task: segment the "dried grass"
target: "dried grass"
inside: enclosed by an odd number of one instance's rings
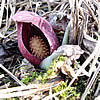
[[[17,0],[7,0],[7,3],[6,0],[1,0],[0,3],[1,3],[0,12],[0,37],[1,39],[5,39],[9,38],[10,39],[14,38],[12,34],[16,34],[16,26],[14,29],[10,34],[7,34],[8,29],[10,28],[12,24],[13,24],[11,19],[14,14],[19,11],[23,10],[23,6],[24,8],[24,10],[28,10],[32,11],[36,13],[40,11],[41,13],[42,11],[42,16],[46,18],[51,14],[57,14],[57,18],[59,15],[62,20],[63,16],[70,16],[70,18],[68,17],[68,20],[71,21],[71,29],[70,33],[73,34],[69,37],[70,39],[69,43],[75,43],[77,39],[77,35],[78,37],[78,43],[81,47],[82,45],[82,41],[85,39],[91,41],[91,45],[95,40],[95,46],[92,52],[93,53],[89,52],[89,56],[79,69],[80,70],[77,70],[76,76],[72,79],[67,88],[57,93],[52,94],[52,92],[50,92],[49,96],[47,96],[42,100],[47,100],[51,98],[51,97],[55,97],[60,94],[67,90],[73,83],[78,76],[83,72],[85,73],[83,74],[89,77],[92,77],[90,82],[87,87],[85,92],[84,92],[82,97],[81,100],[85,99],[89,89],[90,89],[93,84],[93,79],[95,80],[96,76],[95,73],[97,73],[100,68],[100,62],[98,62],[98,58],[100,58],[100,19],[100,2],[97,0],[80,0],[78,3],[78,0],[61,0],[61,2],[52,2],[44,0],[42,2],[37,0],[23,0],[25,1]],[[28,86],[12,87],[12,89],[8,88],[3,90],[0,90],[0,98],[4,98],[20,96],[26,96],[26,94],[30,95],[44,89],[44,90],[47,88],[36,89],[34,89],[34,85],[30,86],[30,85]],[[89,22],[89,17],[92,17],[94,21],[94,22],[98,28],[98,31],[95,31],[91,30],[91,34],[87,34],[88,32],[88,28],[87,24],[91,22]],[[87,66],[88,64],[90,68],[89,72],[88,73],[85,69]],[[94,4],[95,4],[97,8],[97,12],[95,14],[94,11]],[[47,5],[45,6],[40,7],[40,5],[46,3],[47,1]],[[43,11],[44,8],[48,8],[48,11],[46,12]],[[4,14],[5,8],[7,12],[5,17],[4,19]],[[52,11],[52,5],[56,5],[54,9]],[[71,14],[68,13],[68,10],[71,10]],[[33,9],[32,5],[36,5],[35,9],[34,7]],[[93,76],[91,76],[93,72],[95,72]],[[48,86],[48,88],[52,88],[52,86]],[[94,38],[95,34],[97,38],[97,39]],[[10,14],[9,12],[9,8],[11,12]],[[88,51],[86,48],[86,52],[88,52]],[[16,80],[14,76],[13,78],[15,80]],[[18,80],[16,81],[19,83],[20,83]],[[80,27],[80,31],[78,30]],[[4,27],[1,26],[4,25]],[[86,45],[85,45],[83,46],[88,46]],[[11,73],[10,76],[12,76]],[[81,21],[80,19],[81,16]],[[97,64],[98,66],[95,65]],[[98,14],[98,18],[97,16]],[[93,24],[92,22],[91,24]],[[92,37],[91,35],[92,33]],[[36,84],[35,87],[36,88]],[[23,89],[23,93],[22,91]]]

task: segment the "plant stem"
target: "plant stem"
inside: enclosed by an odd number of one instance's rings
[[[56,52],[58,51],[54,51],[51,55],[46,58],[41,62],[40,67],[41,68],[47,71],[49,67],[53,62],[53,60],[57,58],[59,56],[63,54],[61,53]]]
[[[68,44],[68,38],[69,34],[70,26],[71,21],[70,21],[67,26],[66,29],[65,33],[63,38],[62,45],[64,45]]]

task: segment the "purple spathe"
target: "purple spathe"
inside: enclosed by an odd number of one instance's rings
[[[54,50],[56,50],[57,49],[59,44],[58,41],[58,40],[55,33],[54,32],[50,24],[43,18],[36,14],[32,12],[26,11],[21,11],[17,13],[13,16],[12,20],[13,18],[13,21],[17,22],[18,30],[18,45],[21,52],[24,57],[32,63],[38,65],[40,64],[42,60],[38,57],[35,56],[31,54],[27,48],[28,46],[28,42],[31,36],[31,34],[36,33],[34,34],[38,34],[40,32],[41,35],[42,33],[44,37],[45,36],[47,40],[50,47],[50,54],[52,54]]]

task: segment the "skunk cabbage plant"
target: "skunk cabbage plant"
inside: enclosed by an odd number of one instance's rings
[[[59,44],[55,33],[54,32],[50,24],[43,18],[36,14],[32,12],[26,11],[21,11],[17,13],[13,16],[12,20],[16,22],[17,22],[18,44],[20,51],[24,57],[28,60],[33,64],[38,65],[40,65],[41,61],[47,57],[47,56],[51,55],[54,51],[55,50],[57,49]]]

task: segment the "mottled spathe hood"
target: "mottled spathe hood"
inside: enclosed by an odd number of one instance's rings
[[[53,51],[57,49],[58,47],[58,41],[56,35],[53,30],[50,24],[43,18],[36,14],[32,12],[26,11],[22,11],[17,13],[13,16],[12,20],[13,18],[13,21],[17,22],[18,28],[17,27],[18,33],[18,45],[21,52],[23,56],[27,59],[32,63],[38,65],[39,65],[42,60],[38,57],[35,56],[29,52],[29,42],[30,38],[34,35],[38,35],[36,36],[40,35],[43,39],[49,46],[50,54],[54,52]]]

